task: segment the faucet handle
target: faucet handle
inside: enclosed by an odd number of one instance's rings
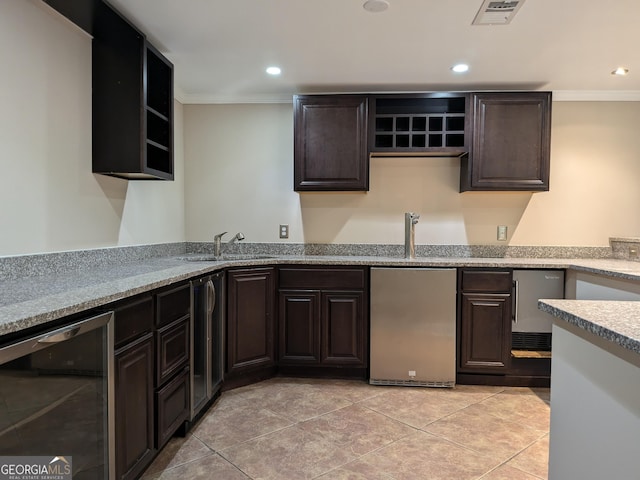
[[[415,224],[418,223],[418,219],[420,218],[420,215],[416,213],[412,212],[406,212],[405,215],[405,220],[411,222],[411,224]]]
[[[223,232],[214,236],[214,240],[216,240],[216,241],[221,239],[223,235],[224,235],[228,232],[224,231],[226,232]]]

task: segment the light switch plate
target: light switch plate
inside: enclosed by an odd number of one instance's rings
[[[497,228],[497,240],[500,241],[506,241],[507,239],[507,226],[503,225],[499,225]]]
[[[289,225],[283,224],[282,223],[279,227],[279,238],[284,239],[289,238]]]

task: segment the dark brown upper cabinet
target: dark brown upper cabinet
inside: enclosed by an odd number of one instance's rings
[[[107,7],[102,9],[98,20],[94,25],[94,37],[92,45],[93,111],[93,172],[129,179],[157,179],[174,180],[173,157],[173,65],[146,40],[145,36],[115,11]]]
[[[367,146],[367,121],[368,101],[367,96],[355,95],[320,95],[316,96],[294,96],[294,191],[367,191],[369,182],[369,164]]]
[[[371,96],[370,101],[369,137],[370,141],[369,150],[373,155],[419,155],[458,156],[468,152],[469,124],[468,107],[470,95],[462,93],[430,93],[406,95],[402,94]]]
[[[501,92],[499,93],[476,93],[472,95],[473,120],[471,125],[472,135],[471,147],[468,156],[462,156],[460,191],[549,191],[551,113],[551,92]]]
[[[44,0],[53,8],[93,36],[92,50],[92,142],[93,172],[128,179],[161,180],[174,180],[173,146],[173,65],[155,48],[147,40],[144,34],[103,0]]]

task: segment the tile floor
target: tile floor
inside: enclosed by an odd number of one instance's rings
[[[146,480],[200,479],[215,480],[265,479],[274,480],[317,479],[321,480],[364,479],[379,480],[430,479],[534,480],[547,478],[549,415],[549,389],[460,386],[450,389],[373,386],[357,381],[296,379],[279,377],[225,393],[185,438],[173,438],[142,477]]]

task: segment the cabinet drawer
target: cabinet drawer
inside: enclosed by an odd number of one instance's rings
[[[114,335],[116,348],[151,330],[153,325],[153,302],[151,296],[147,296],[113,308],[115,313]]]
[[[167,442],[180,426],[188,419],[190,410],[189,393],[189,370],[187,366],[183,371],[165,386],[157,392],[156,396],[157,406],[157,443],[156,447],[159,449]]]
[[[494,271],[490,270],[463,270],[462,275],[461,290],[465,292],[510,292],[512,288],[512,272],[509,270],[498,270]]]
[[[161,326],[172,322],[190,313],[190,284],[188,283],[175,288],[156,294],[157,309],[156,314],[156,325]]]
[[[328,289],[332,290],[353,289],[359,290],[365,288],[366,282],[366,270],[363,268],[322,268],[304,267],[302,268],[281,268],[279,272],[279,284],[280,288],[294,289]]]
[[[157,386],[161,385],[177,370],[188,363],[189,357],[189,323],[190,317],[187,316],[157,331]]]

